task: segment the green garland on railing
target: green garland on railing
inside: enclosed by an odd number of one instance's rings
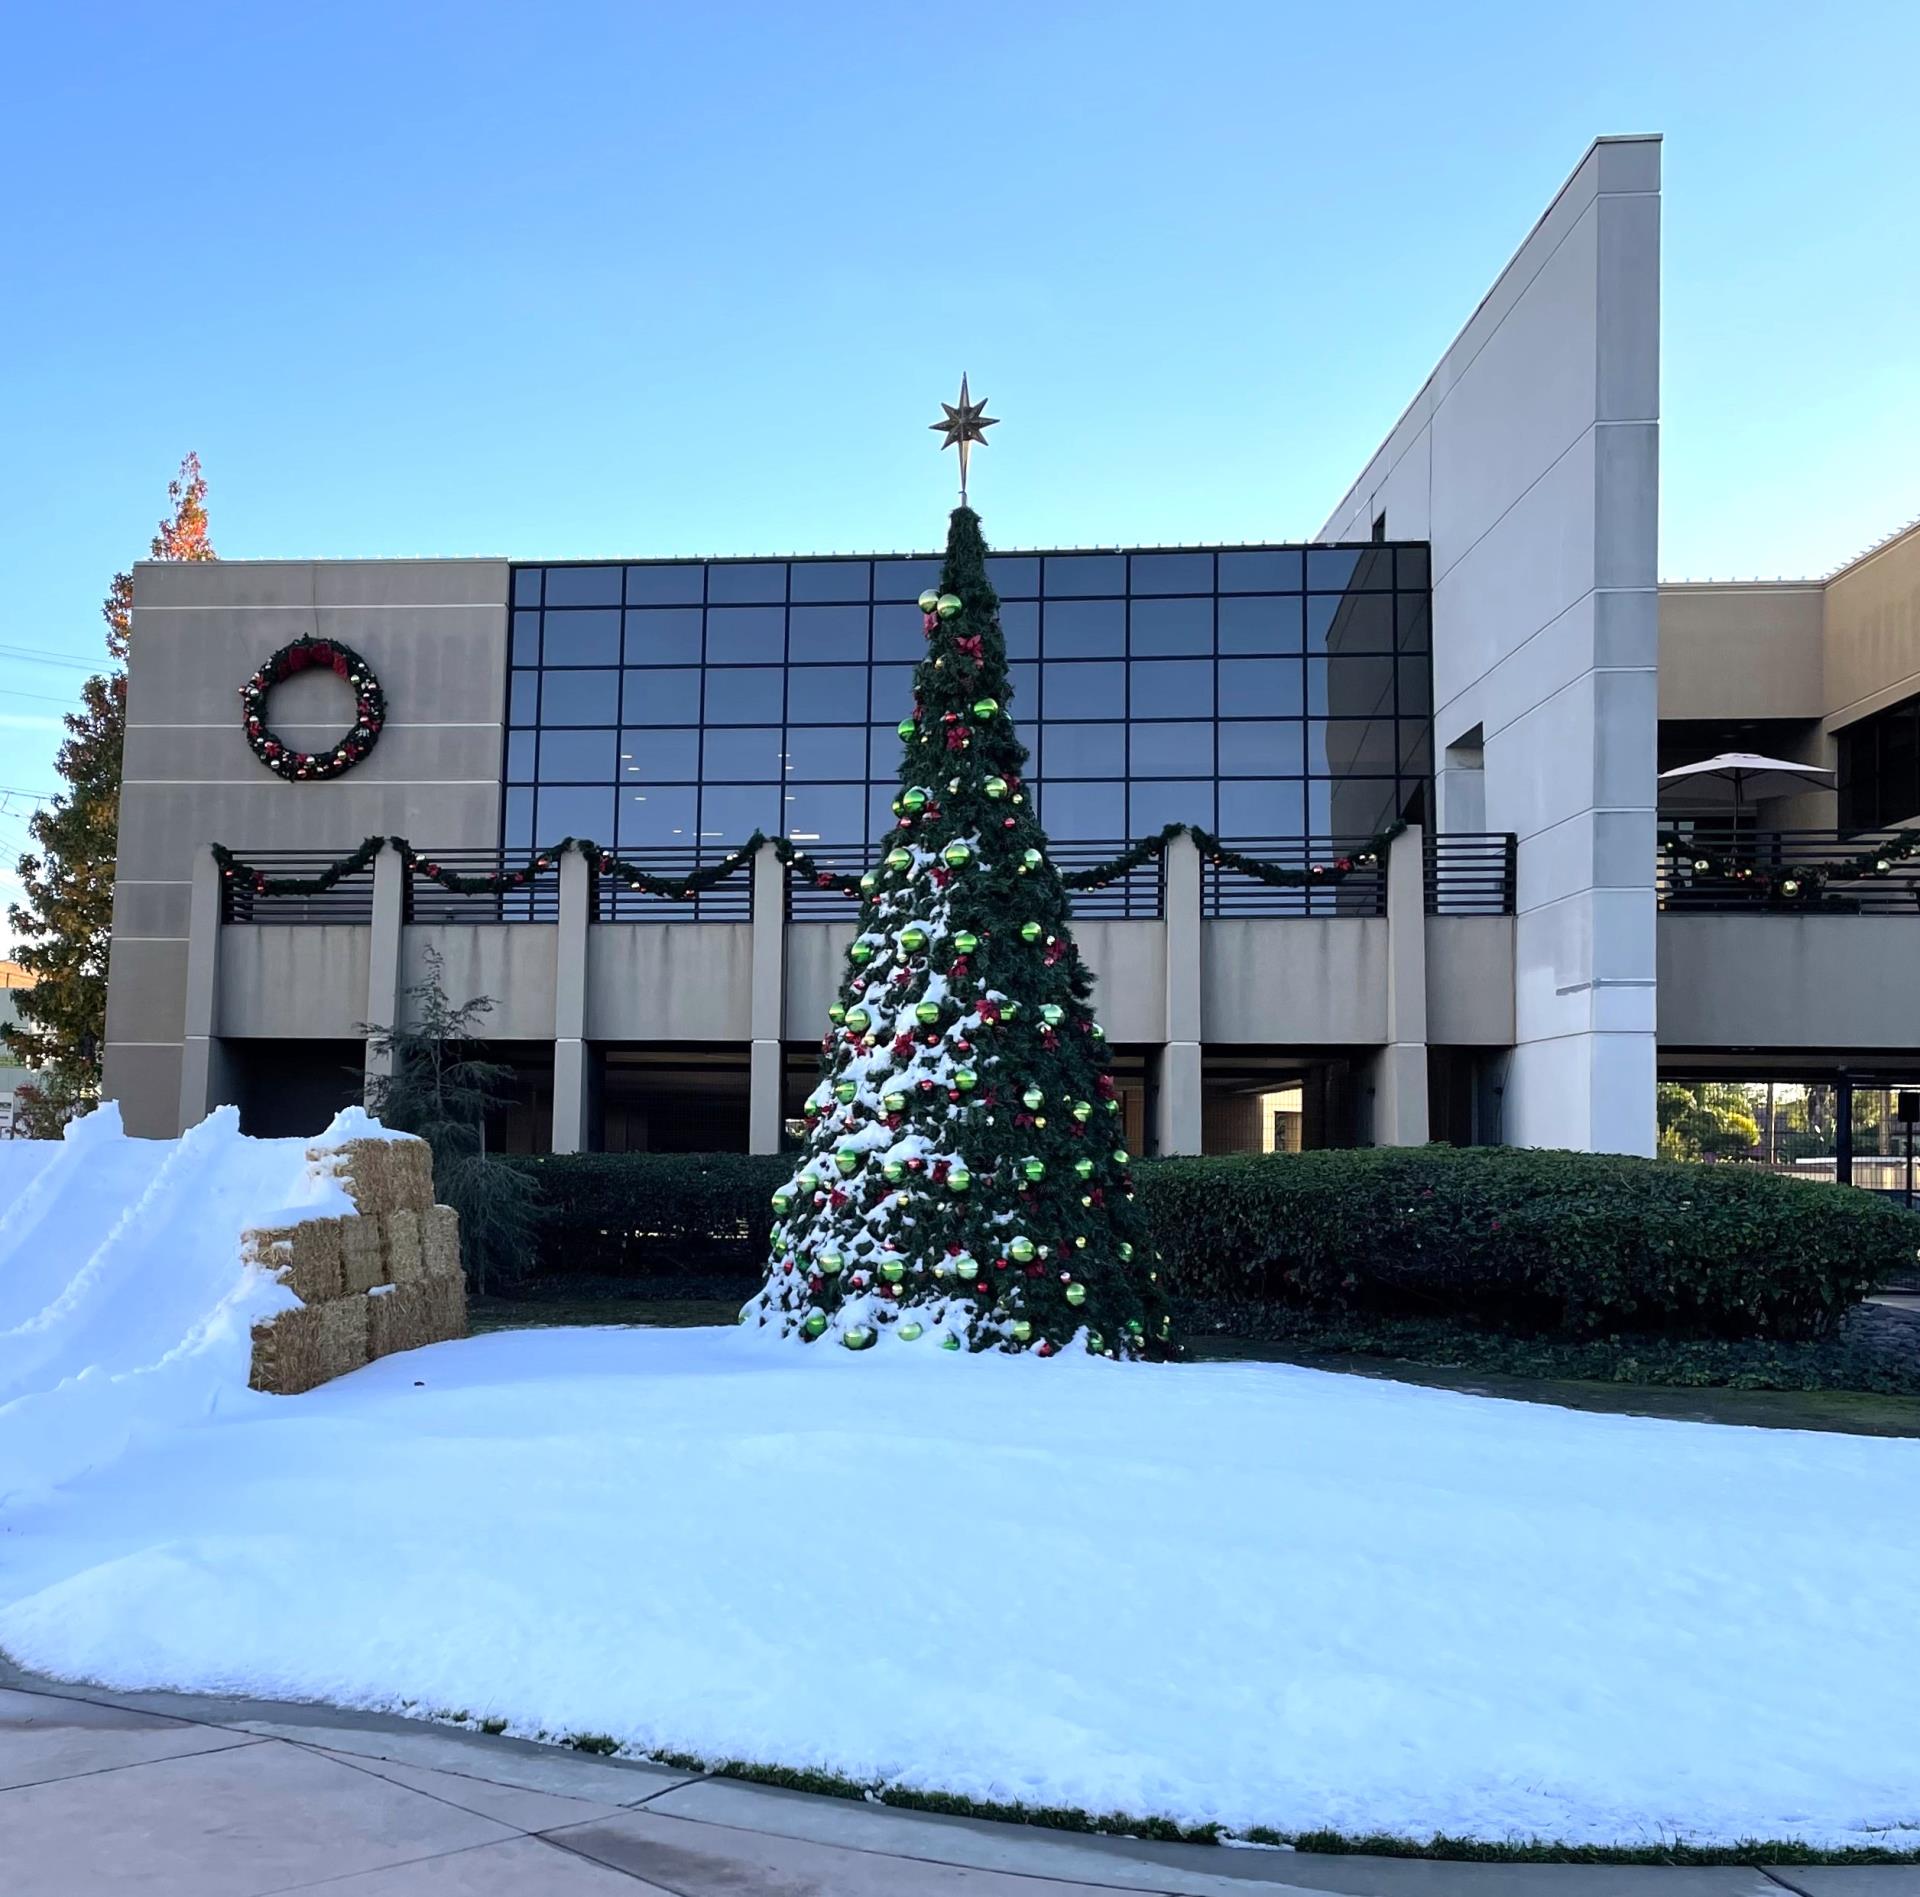
[[[1672,832],[1662,834],[1658,842],[1674,860],[1676,869],[1684,863],[1696,876],[1743,885],[1764,894],[1803,904],[1816,900],[1830,883],[1863,881],[1887,876],[1896,866],[1920,854],[1920,829],[1904,831],[1897,838],[1876,845],[1851,858],[1821,863],[1762,865],[1747,862],[1728,852],[1699,847],[1693,840]]]
[[[311,876],[271,876],[217,843],[211,847],[224,877],[269,897],[324,895],[345,878],[367,871],[384,844],[395,849],[410,871],[457,895],[498,895],[523,887],[555,868],[567,850],[578,850],[598,872],[648,896],[679,902],[689,901],[746,868],[767,837],[757,829],[744,843],[714,862],[677,875],[659,875],[586,839],[563,838],[554,847],[532,851],[522,867],[467,876],[414,849],[405,838],[372,836],[364,840],[353,852]],[[1355,871],[1375,868],[1406,824],[1397,822],[1355,850],[1322,863],[1294,866],[1268,862],[1231,848],[1210,832],[1193,825],[1170,824],[1155,837],[1140,839],[1110,861],[1065,872],[1061,884],[1070,891],[1100,888],[1160,857],[1173,837],[1189,834],[1205,859],[1275,888],[1335,886]],[[872,874],[829,871],[787,839],[773,838],[772,847],[787,870],[820,888],[857,898],[871,885]],[[1920,831],[1901,853],[1920,848]]]

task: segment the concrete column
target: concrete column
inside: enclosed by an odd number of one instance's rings
[[[220,941],[223,875],[209,845],[202,844],[193,852],[179,1118],[181,1132],[194,1125],[220,1103],[226,1080],[217,1034]]]
[[[1411,825],[1390,845],[1387,863],[1387,1042],[1373,1062],[1375,1144],[1386,1146],[1422,1145],[1429,1139],[1427,1055],[1427,1009],[1423,855],[1423,831]]]
[[[591,920],[591,872],[586,856],[572,847],[560,857],[556,962],[553,1092],[551,1148],[556,1154],[586,1151],[590,1116],[590,1068],[586,1029],[586,993],[588,943]]]
[[[770,840],[761,844],[753,863],[750,1018],[749,1149],[752,1153],[777,1153],[781,1143],[784,1064],[783,1043],[786,938],[787,872]]]
[[[392,1029],[401,1025],[401,993],[403,982],[402,943],[405,918],[407,874],[403,857],[389,844],[384,844],[374,860],[374,880],[370,937],[367,1005],[364,1019],[368,1026]],[[390,1073],[391,1056],[376,1049],[371,1036],[365,1050],[365,1074],[368,1084]]]
[[[1199,852],[1191,837],[1183,833],[1169,841],[1163,861],[1165,970],[1165,1043],[1160,1054],[1155,1119],[1155,1145],[1160,1155],[1196,1154],[1202,1151],[1201,976],[1201,870]]]

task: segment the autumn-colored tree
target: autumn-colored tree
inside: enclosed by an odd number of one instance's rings
[[[113,668],[84,682],[79,710],[65,716],[69,734],[58,755],[57,768],[71,788],[35,813],[28,825],[38,849],[18,861],[26,901],[10,906],[8,918],[19,944],[18,959],[38,980],[17,995],[18,1023],[0,1025],[0,1035],[35,1076],[16,1091],[16,1111],[30,1134],[51,1138],[71,1115],[90,1106],[99,1094],[126,702],[126,664],[132,632],[133,575],[115,574],[102,609]],[[170,510],[150,542],[154,560],[214,559],[205,504],[206,486],[197,455],[188,454],[168,489]]]

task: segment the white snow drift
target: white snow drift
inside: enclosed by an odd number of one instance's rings
[[[1920,1442],[1709,1427],[1566,1412],[1273,1366],[1156,1367],[887,1351],[802,1350],[738,1332],[550,1331],[489,1336],[387,1359],[304,1398],[266,1399],[144,1436],[117,1460],[8,1515],[0,1544],[0,1645],[26,1665],[130,1688],[168,1686],[497,1714],[526,1732],[579,1733],[955,1791],[1197,1821],[1614,1842],[1670,1837],[1864,1842],[1920,1820],[1920,1724],[1898,1646],[1920,1594]]]

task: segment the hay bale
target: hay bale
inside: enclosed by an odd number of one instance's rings
[[[410,1137],[397,1139],[362,1139],[346,1141],[337,1147],[309,1149],[309,1160],[334,1172],[361,1216],[380,1218],[396,1210],[422,1211],[432,1200],[431,1152],[424,1142]]]
[[[244,1258],[276,1273],[306,1305],[340,1297],[344,1287],[340,1220],[315,1219],[284,1227],[251,1229],[242,1235]]]
[[[364,1296],[347,1296],[316,1307],[320,1317],[321,1353],[325,1381],[362,1367],[369,1359],[369,1333],[368,1298]]]
[[[250,1387],[272,1394],[291,1395],[310,1390],[332,1374],[327,1367],[324,1317],[325,1305],[315,1304],[277,1314],[272,1321],[254,1326]]]
[[[423,1139],[408,1137],[386,1142],[387,1185],[393,1211],[426,1212],[434,1203],[434,1181],[431,1149]]]
[[[431,1321],[434,1337],[438,1341],[462,1338],[468,1334],[467,1294],[463,1276],[458,1272],[429,1279],[424,1287],[429,1296]]]
[[[425,1276],[430,1279],[462,1279],[458,1216],[452,1207],[437,1204],[429,1207],[422,1217],[421,1235]]]
[[[415,1282],[375,1291],[366,1296],[370,1360],[441,1340],[435,1326],[434,1291],[426,1282]]]
[[[389,1214],[384,1221],[387,1247],[386,1259],[388,1278],[394,1285],[409,1285],[422,1281],[427,1276],[422,1238],[422,1214],[402,1209]]]
[[[337,1222],[341,1238],[344,1293],[350,1298],[387,1281],[386,1250],[378,1217],[363,1215],[344,1218]]]

